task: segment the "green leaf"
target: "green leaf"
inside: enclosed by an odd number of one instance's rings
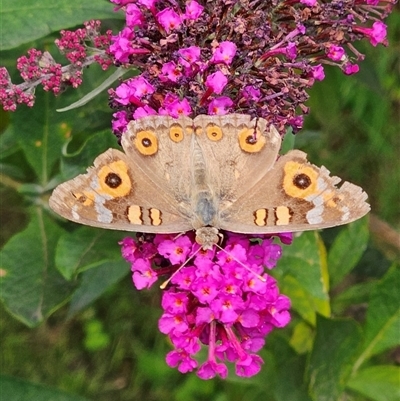
[[[59,150],[63,144],[70,128],[63,120],[61,115],[52,111],[54,104],[54,99],[52,94],[39,92],[34,108],[23,107],[18,109],[13,115],[14,133],[29,163],[38,177],[39,183],[44,189],[49,181],[51,171],[59,157]]]
[[[340,283],[347,273],[349,273],[356,265],[367,247],[369,235],[368,222],[368,218],[363,218],[344,227],[337,236],[328,253],[328,264],[331,286],[333,287]]]
[[[26,213],[23,197],[11,188],[2,185],[0,188],[0,198],[1,202],[0,213],[1,228],[0,233],[0,247],[2,247],[12,236],[21,231],[27,226],[29,217]]]
[[[30,327],[36,326],[61,305],[65,302],[69,295],[72,287],[57,271],[54,265],[55,246],[62,231],[51,219],[46,216],[41,208],[34,208],[31,214],[31,220],[27,228],[13,237],[4,247],[0,254],[1,266],[1,297],[7,309],[18,319]]]
[[[294,145],[296,137],[292,132],[287,132],[283,138],[280,154],[285,154],[291,150],[294,149]]]
[[[1,159],[5,158],[19,150],[19,145],[16,137],[14,133],[14,130],[12,125],[8,125],[7,129],[3,132],[1,133],[0,138],[0,159]]]
[[[313,333],[312,327],[303,321],[301,321],[295,325],[292,336],[290,340],[290,346],[299,354],[303,354],[310,351],[312,348],[314,336],[314,331]]]
[[[285,339],[278,335],[274,335],[268,342],[268,347],[273,350],[276,361],[276,365],[274,368],[275,377],[274,390],[274,394],[276,401],[311,401],[304,384],[305,357],[297,354],[289,345]],[[269,377],[264,377],[265,382],[271,380]]]
[[[21,1],[7,0],[2,0],[1,7],[0,17],[2,24],[2,34],[0,37],[0,50],[10,49],[60,30],[74,27],[83,23],[84,21],[94,19],[121,18],[123,15],[113,12],[113,5],[107,1],[101,0],[38,0],[25,2]]]
[[[289,296],[292,301],[292,307],[305,319],[313,325],[315,324],[315,311],[328,317],[330,313],[328,290],[328,279],[326,265],[326,255],[324,246],[320,237],[317,232],[306,232],[295,238],[292,245],[284,248],[282,257],[277,266],[271,273],[279,277],[281,292]]]
[[[121,261],[105,262],[96,267],[89,270],[83,273],[80,285],[74,293],[72,297],[68,314],[70,317],[86,307],[102,295],[112,286],[126,276],[130,269],[130,267],[126,261],[120,260]]]
[[[75,395],[66,393],[59,390],[23,380],[8,376],[0,375],[0,394],[1,400],[14,401],[85,401],[89,401],[88,399]]]
[[[108,261],[117,261],[122,259],[120,248],[118,243],[126,233],[82,226],[71,233],[64,233],[61,237],[57,245],[56,254],[56,265],[61,274],[69,281],[78,273]]]
[[[373,355],[380,353],[390,348],[400,345],[400,284],[400,266],[394,265],[387,273],[380,282],[377,283],[374,289],[371,293],[370,301],[367,312],[365,330],[365,338],[362,351],[354,368],[355,372],[362,363]]]
[[[115,136],[111,134],[109,129],[103,131],[85,138],[83,145],[78,150],[72,151],[68,151],[69,146],[64,149],[61,167],[62,175],[64,179],[69,179],[74,177],[79,174],[83,173],[88,167],[92,165],[95,158],[101,153],[111,147],[120,149],[117,143]]]
[[[112,75],[108,77],[98,86],[79,100],[67,106],[57,110],[57,112],[65,112],[77,108],[81,107],[89,102],[93,99],[112,85],[116,81],[129,71],[123,68],[117,68]]]
[[[317,317],[317,330],[313,348],[309,361],[309,365],[307,371],[307,375],[309,379],[309,388],[312,399],[320,401],[335,401],[339,400],[348,379],[351,373],[351,369],[356,356],[357,349],[361,341],[361,331],[357,324],[353,321],[341,319],[342,320],[332,320],[319,316]]]
[[[315,326],[316,318],[316,309],[318,309],[318,303],[314,302],[315,300],[306,290],[300,281],[289,275],[286,275],[283,279],[279,279],[279,283],[281,292],[289,296],[291,300],[292,309],[297,311],[301,317],[313,326]]]
[[[347,288],[334,297],[331,304],[333,313],[336,315],[341,315],[345,312],[347,308],[354,307],[354,305],[367,304],[369,300],[371,292],[376,285],[376,281],[369,281],[358,284],[353,285]]]
[[[400,400],[400,367],[383,365],[379,366],[373,366],[361,370],[353,377],[348,381],[348,388],[349,388],[363,395],[371,400],[378,401],[396,401]]]

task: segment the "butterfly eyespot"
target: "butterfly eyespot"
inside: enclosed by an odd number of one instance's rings
[[[87,191],[83,191],[83,193],[77,192],[71,194],[76,198],[77,202],[78,202],[84,206],[92,206],[94,201],[95,195],[91,192]]]
[[[98,177],[100,188],[99,192],[110,196],[113,198],[127,195],[130,191],[132,186],[131,181],[128,174],[128,170],[127,166],[122,160],[118,160],[102,167],[99,172]]]
[[[287,195],[298,198],[306,199],[309,195],[318,195],[323,189],[318,187],[318,172],[311,166],[306,164],[293,161],[288,161],[284,167],[284,171],[283,188]]]
[[[172,141],[177,143],[178,142],[182,141],[184,137],[183,130],[181,126],[177,124],[173,124],[170,128],[170,130],[169,135]]]
[[[218,141],[222,138],[223,134],[222,129],[218,126],[213,124],[209,124],[206,128],[206,134],[209,140],[210,139],[212,141]]]
[[[156,153],[158,150],[158,142],[157,138],[152,131],[139,131],[136,135],[136,137],[134,141],[136,147],[140,153],[146,156],[152,155]]]
[[[86,196],[81,193],[76,193],[72,192],[72,194],[76,199],[78,202],[83,203],[87,200]]]
[[[303,173],[299,174],[298,174],[293,177],[293,183],[297,188],[302,189],[304,190],[310,186],[312,182],[310,177],[307,175]]]
[[[105,183],[111,188],[114,189],[121,185],[122,183],[122,181],[120,177],[115,173],[109,173],[105,179]]]
[[[260,151],[264,147],[266,140],[259,130],[254,130],[254,128],[246,128],[240,131],[238,136],[239,138],[239,145],[242,150],[249,153],[255,153]]]

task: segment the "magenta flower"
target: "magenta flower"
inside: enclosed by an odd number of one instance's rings
[[[131,42],[135,35],[134,30],[126,26],[117,36],[112,36],[113,43],[110,47],[110,52],[112,52],[116,60],[122,63],[126,63],[129,62],[129,56],[134,53],[133,48]]]
[[[153,283],[157,280],[157,275],[151,267],[150,263],[148,259],[136,259],[134,266],[132,265],[133,276],[133,281],[136,288],[140,290],[144,288],[150,288]]]
[[[183,48],[178,50],[178,54],[180,55],[180,64],[185,67],[188,68],[193,64],[199,61],[200,59],[200,53],[201,49],[199,47],[195,46],[191,46],[187,48]]]
[[[314,79],[321,81],[325,78],[325,75],[323,67],[321,64],[320,64],[313,67],[312,68],[312,75]]]
[[[140,76],[138,77],[132,78],[124,82],[116,88],[115,93],[115,100],[119,103],[124,105],[128,105],[130,103],[142,105],[139,100],[146,96],[153,93],[155,89],[147,80]]]
[[[220,94],[228,83],[228,78],[227,80],[226,76],[220,71],[215,72],[215,73],[208,75],[207,80],[206,78],[205,85],[206,87],[211,89],[213,93],[218,94]]]
[[[313,7],[317,2],[317,0],[300,0],[301,3],[306,5],[310,7]]]
[[[265,338],[274,328],[283,327],[290,322],[290,300],[280,293],[275,279],[265,273],[265,255],[276,255],[268,258],[271,269],[281,254],[281,246],[273,242],[272,238],[262,235],[262,240],[254,242],[244,235],[224,233],[225,243],[222,250],[201,250],[195,241],[193,232],[173,239],[171,235],[160,235],[141,237],[139,241],[126,237],[122,242],[122,255],[131,263],[134,283],[138,289],[148,288],[155,282],[155,278],[161,275],[170,277],[163,285],[162,307],[164,311],[159,321],[159,330],[170,338],[174,348],[166,357],[167,364],[184,373],[197,369],[198,377],[209,379],[218,375],[224,379],[227,375],[227,362],[234,362],[238,375],[248,377],[258,373],[263,363],[261,358],[256,354],[264,344]],[[199,367],[195,356],[201,350],[201,345],[208,347],[208,360]],[[285,234],[281,236],[288,242],[290,236]]]
[[[180,27],[182,22],[181,18],[178,13],[177,13],[171,8],[167,8],[157,13],[156,18],[157,16],[157,20],[160,24],[166,31],[168,33],[179,28]]]
[[[164,107],[159,109],[159,114],[164,115],[168,115],[177,118],[181,115],[190,115],[191,111],[191,107],[189,102],[186,98],[181,100],[175,95],[171,94],[167,94],[166,98],[164,100]]]
[[[343,67],[342,68],[345,74],[348,75],[352,75],[358,72],[359,71],[359,67],[357,64],[345,63]]]
[[[256,374],[261,370],[261,366],[263,362],[261,358],[257,355],[249,355],[244,359],[238,362],[236,366],[236,372],[237,376],[242,377],[248,377],[252,376]]]
[[[261,96],[261,92],[260,89],[254,86],[249,85],[244,87],[241,93],[244,99],[249,103],[259,100]]]
[[[190,372],[191,371],[195,368],[197,367],[197,361],[196,361],[189,356],[189,354],[184,351],[172,351],[167,355],[166,360],[168,365],[172,367],[178,367],[179,372],[184,373]]]
[[[226,41],[222,41],[224,42],[219,43],[218,47],[214,50],[213,56],[210,61],[216,64],[218,63],[222,63],[228,65],[232,63],[233,59],[236,54],[237,47],[234,42]]]
[[[126,127],[129,122],[126,111],[121,110],[113,114],[112,127],[113,131],[120,134],[120,135],[125,131]]]
[[[334,61],[342,61],[345,54],[343,47],[334,45],[329,45],[327,48],[327,54],[328,58]]]
[[[296,58],[297,54],[297,48],[295,44],[296,43],[290,42],[286,47],[286,54],[288,58],[288,59],[293,60]]]
[[[208,114],[213,115],[221,115],[228,114],[230,109],[233,105],[234,104],[232,100],[228,97],[224,96],[222,97],[216,98],[212,100],[209,104],[208,109]]]
[[[131,28],[144,26],[143,25],[145,20],[144,16],[139,7],[135,4],[131,3],[127,5],[126,10],[126,25]]]
[[[131,97],[134,96],[135,90],[135,88],[131,85],[129,81],[122,83],[115,91],[116,96],[115,99],[118,103],[125,105],[129,105]]]
[[[137,0],[137,4],[144,6],[147,9],[153,12],[155,12],[155,6],[158,0]]]
[[[190,20],[197,20],[200,16],[202,13],[204,9],[204,7],[194,0],[190,0],[186,5],[185,12],[185,17]]]
[[[138,107],[133,114],[133,118],[136,119],[151,115],[155,115],[158,113],[154,109],[147,105],[142,106],[144,107]],[[123,128],[126,128],[126,124],[125,127]],[[122,134],[122,131],[121,132]]]
[[[385,42],[387,34],[387,26],[383,23],[380,21],[376,21],[372,26],[372,28],[354,27],[353,30],[361,33],[368,37],[370,42],[373,46],[377,46],[377,44]]]
[[[169,81],[174,82],[176,83],[183,75],[181,69],[172,61],[165,63],[162,67],[161,71]],[[160,78],[161,80],[161,75]]]
[[[228,374],[228,370],[226,366],[222,363],[218,363],[214,360],[209,360],[199,367],[197,374],[200,378],[206,380],[214,378],[217,374],[223,379],[225,379],[226,378]]]
[[[158,247],[158,251],[161,255],[170,260],[172,264],[177,264],[185,262],[189,253],[191,249],[191,243],[190,239],[186,236],[180,236],[174,241],[170,240],[166,240],[161,243]]]

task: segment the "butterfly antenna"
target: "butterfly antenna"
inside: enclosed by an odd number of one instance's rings
[[[225,253],[231,258],[238,263],[248,271],[258,278],[263,282],[266,282],[266,279],[247,266],[239,260],[234,256],[217,244],[215,244],[215,246]]]
[[[160,285],[160,289],[165,289],[166,287],[175,275],[193,259],[196,254],[202,249],[201,247],[191,255],[176,271],[165,281]]]

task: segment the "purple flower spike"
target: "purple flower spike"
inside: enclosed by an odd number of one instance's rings
[[[308,113],[307,101],[309,89],[317,82],[325,78],[324,65],[335,65],[348,75],[358,72],[358,64],[364,57],[352,44],[358,40],[367,39],[374,46],[387,43],[386,26],[382,21],[392,9],[395,0],[365,0],[354,2],[337,2],[313,0],[280,1],[279,6],[267,1],[216,1],[184,0],[164,1],[136,0],[129,3],[119,3],[126,12],[127,27],[118,35],[112,37],[109,53],[126,68],[136,67],[154,88],[154,92],[138,102],[121,103],[118,94],[118,87],[111,95],[111,105],[115,111],[123,109],[130,120],[146,115],[145,106],[157,114],[169,115],[175,118],[182,114],[194,117],[199,114],[220,115],[237,112],[267,119],[283,136],[289,125],[295,134],[303,127],[303,115]],[[119,138],[121,130],[119,121],[114,132]]]
[[[64,67],[39,54],[29,54],[19,60],[18,67],[24,82],[18,85],[12,83],[5,69],[0,69],[0,102],[5,110],[15,110],[18,104],[23,103],[31,107],[34,102],[34,89],[38,84],[57,95],[67,85],[76,88],[81,84],[84,68],[95,61],[105,70],[112,65],[140,71],[143,77],[155,88],[154,92],[140,102],[119,103],[116,91],[110,91],[110,105],[114,112],[125,111],[128,121],[145,115],[145,106],[159,114],[163,113],[174,117],[189,113],[190,117],[202,114],[225,114],[226,107],[215,107],[215,95],[221,95],[230,99],[232,111],[263,118],[274,124],[282,136],[290,125],[295,133],[302,128],[302,115],[308,113],[306,104],[309,89],[318,81],[325,78],[320,67],[325,64],[338,66],[345,74],[356,74],[358,64],[364,57],[353,44],[366,38],[374,47],[380,44],[387,45],[387,27],[383,21],[393,9],[396,0],[325,1],[316,0],[264,1],[138,0],[111,0],[116,6],[114,11],[125,12],[126,26],[114,36],[110,31],[100,35],[100,21],[85,22],[85,28],[74,31],[61,31],[61,37],[55,43],[71,64]],[[210,77],[219,71],[226,77],[228,83],[210,94]],[[178,108],[169,109],[164,103],[168,96],[177,96]],[[118,138],[124,130],[120,120],[112,125]],[[253,87],[250,93],[243,88]],[[180,105],[184,98],[188,105]]]

